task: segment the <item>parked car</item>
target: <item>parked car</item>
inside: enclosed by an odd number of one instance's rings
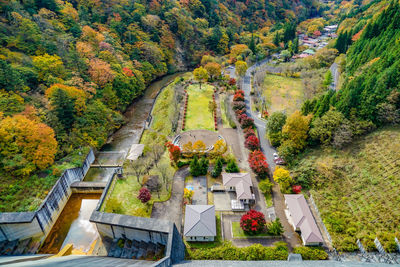
[[[274,153],[273,155],[275,164],[279,165],[283,165],[287,163],[281,158],[280,157],[277,153]]]

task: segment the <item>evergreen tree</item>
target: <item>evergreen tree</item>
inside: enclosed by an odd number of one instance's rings
[[[277,31],[274,36],[273,41],[274,45],[279,46],[281,39],[280,35]]]
[[[226,166],[225,171],[228,173],[236,173],[240,172],[240,170],[235,160],[234,159],[230,159],[227,164],[227,168]]]
[[[252,54],[256,55],[256,46],[254,38],[254,36],[252,33],[251,40],[249,45],[249,49],[254,53]]]
[[[199,158],[195,155],[190,163],[190,173],[191,175],[196,177],[200,175],[201,171],[200,166],[198,159]]]
[[[207,175],[209,164],[209,162],[207,158],[206,157],[202,157],[199,162],[199,174],[202,175]]]
[[[72,130],[72,126],[75,120],[75,100],[69,97],[65,91],[60,89],[57,89],[54,93],[51,100],[52,103],[51,103],[54,108],[54,111],[58,119],[61,123],[66,131],[69,132]]]
[[[218,177],[221,173],[223,168],[223,161],[221,157],[218,157],[215,164],[214,168],[211,174],[214,178]]]

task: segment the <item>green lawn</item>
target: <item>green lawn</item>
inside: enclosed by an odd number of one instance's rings
[[[232,222],[232,233],[234,238],[250,238],[261,237],[270,236],[269,234],[265,233],[260,233],[256,235],[248,235],[242,230],[240,226],[240,222]]]
[[[304,100],[304,91],[301,79],[298,78],[284,77],[278,75],[266,74],[264,81],[263,88],[263,94],[267,104],[269,114],[276,111],[286,111],[288,115],[292,113],[296,110],[299,110]]]
[[[271,207],[273,206],[272,193],[273,192],[268,192],[270,193],[266,193],[264,194],[266,205],[267,207]]]
[[[300,175],[313,182],[313,186],[311,192],[321,214],[323,220],[332,238],[336,249],[348,251],[357,249],[356,240],[359,239],[367,249],[375,249],[373,241],[377,235],[387,252],[396,249],[394,241],[395,234],[400,239],[399,227],[400,223],[400,199],[399,195],[400,181],[400,127],[395,128],[386,128],[375,132],[364,137],[342,150],[324,149],[314,150],[307,155],[303,155],[302,159],[292,171],[294,178]]]
[[[199,84],[195,84],[188,86],[187,91],[189,95],[188,102],[187,112],[186,117],[185,130],[192,130],[199,129],[214,130],[214,121],[213,114],[209,110],[208,106],[210,101],[212,101],[212,98],[214,87],[208,84],[202,84],[201,90]]]
[[[105,210],[109,209],[111,204],[117,203],[119,207],[117,213],[128,215],[144,217],[150,217],[152,209],[152,204],[157,201],[165,201],[169,199],[171,194],[172,178],[169,182],[169,191],[166,190],[165,184],[163,184],[162,189],[160,193],[160,198],[156,192],[152,193],[152,198],[149,202],[149,204],[143,204],[137,197],[138,193],[142,186],[137,182],[137,178],[132,174],[131,167],[127,163],[124,167],[124,173],[126,174],[126,178],[117,180],[114,189],[108,194],[111,194],[107,202],[104,203],[102,209]],[[167,164],[170,166],[169,162],[170,162],[167,151],[165,152],[158,164]],[[150,170],[149,175],[159,175],[159,173],[156,166]],[[170,174],[171,179],[175,171],[174,167],[170,167]],[[160,175],[160,182],[162,182]]]

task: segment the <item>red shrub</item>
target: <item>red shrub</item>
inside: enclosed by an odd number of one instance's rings
[[[252,235],[257,234],[265,230],[265,225],[266,223],[265,218],[263,213],[251,209],[250,211],[249,211],[241,217],[240,224],[242,230],[248,234]]]
[[[241,125],[242,129],[250,127],[254,127],[254,120],[246,115],[247,114],[244,114],[240,115],[239,121]]]
[[[233,99],[233,101],[237,102],[238,101],[244,101],[244,96],[241,92],[237,91],[234,96]]]
[[[253,129],[249,127],[250,128],[246,128],[242,131],[244,131],[245,140],[246,139],[250,136],[255,136],[255,133]]]
[[[149,190],[145,187],[142,187],[139,192],[139,195],[136,197],[143,203],[147,203],[151,198],[151,194]]]
[[[268,164],[264,155],[261,151],[258,150],[254,150],[256,151],[250,152],[248,160],[250,167],[260,178],[265,178],[268,174]]]
[[[236,80],[233,78],[231,78],[228,83],[231,87],[232,86],[236,84]]]
[[[245,141],[245,147],[250,150],[253,151],[259,149],[260,147],[259,139],[254,135],[250,135]]]
[[[292,189],[293,193],[297,194],[301,193],[302,186],[300,185],[296,185],[292,186]]]

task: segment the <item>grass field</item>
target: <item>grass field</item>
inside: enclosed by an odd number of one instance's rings
[[[295,177],[301,173],[306,176],[312,176],[313,184],[311,192],[321,214],[323,220],[333,240],[334,246],[338,249],[349,251],[357,249],[356,242],[358,238],[369,251],[375,248],[373,241],[377,235],[387,252],[393,251],[397,248],[394,239],[395,234],[400,239],[400,196],[399,192],[400,184],[400,127],[395,128],[387,128],[375,132],[365,137],[343,150],[320,150],[311,152],[305,159],[300,162],[294,172]]]
[[[190,85],[187,89],[189,95],[187,111],[186,119],[186,123],[185,130],[192,130],[199,129],[214,130],[214,121],[213,114],[209,110],[208,106],[210,101],[212,101],[212,97],[214,88],[213,86],[207,84],[203,84],[201,90],[199,84]]]
[[[160,193],[159,198],[156,192],[152,193],[152,197],[148,204],[143,204],[137,197],[138,193],[142,186],[137,182],[136,176],[132,175],[131,167],[128,164],[124,166],[124,173],[126,174],[126,178],[117,180],[114,188],[111,193],[109,200],[103,204],[103,210],[107,210],[107,206],[111,204],[108,203],[118,203],[119,209],[117,213],[128,215],[144,217],[151,217],[152,205],[155,201],[165,201],[169,199],[171,190],[172,182],[172,177],[175,171],[173,167],[170,167],[169,173],[170,171],[169,191],[166,190],[165,184],[163,184]],[[159,164],[166,164],[170,166],[169,162],[170,162],[167,151],[162,157],[158,163]],[[149,175],[159,175],[161,184],[162,182],[161,177],[158,172],[157,167],[154,167],[150,170]]]
[[[284,77],[276,75],[268,74],[265,77],[263,85],[263,94],[265,98],[267,105],[268,111],[271,115],[271,113],[277,111],[286,111],[289,115],[296,110],[300,109],[302,102],[303,104],[304,95],[302,81],[298,78]]]
[[[256,235],[248,235],[242,230],[240,226],[240,222],[232,222],[232,233],[234,238],[252,238],[270,236],[266,233],[260,233]]]

